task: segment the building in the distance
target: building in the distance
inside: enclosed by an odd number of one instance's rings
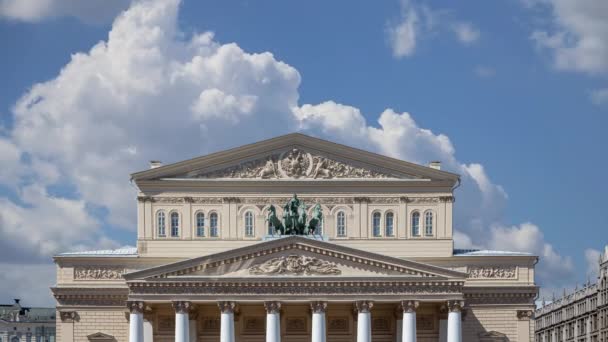
[[[422,166],[299,134],[291,134],[165,166],[155,161],[148,170],[130,175],[139,192],[137,206],[137,249],[57,254],[57,284],[52,290],[57,301],[59,341],[178,341],[267,342],[426,341],[506,341],[529,342],[533,337],[532,315],[538,290],[534,281],[534,267],[539,258],[530,254],[495,251],[454,250],[453,241],[454,190],[461,182],[458,175],[440,170],[440,163]]]
[[[544,303],[535,313],[535,342],[558,342],[563,341],[586,342],[608,342],[608,245],[599,257],[599,273],[597,283],[593,284],[589,282],[584,286],[570,294],[564,293],[562,297],[558,299],[553,298],[549,304]]]
[[[47,308],[27,307],[21,306],[20,299],[15,299],[13,304],[0,304],[0,342],[55,342],[55,333],[56,311],[54,308]]]

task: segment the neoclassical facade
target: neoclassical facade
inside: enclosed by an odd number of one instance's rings
[[[130,175],[137,188],[137,247],[132,249],[57,254],[57,284],[52,290],[57,301],[57,333],[59,341],[253,341],[312,341],[316,342],[375,341],[531,341],[533,336],[532,314],[538,290],[534,280],[534,267],[539,258],[530,254],[499,251],[455,250],[453,244],[454,189],[459,185],[459,176],[440,170],[440,163],[422,166],[299,134],[291,134],[165,166],[153,161],[150,169]],[[314,234],[281,235],[272,218],[287,215],[297,193],[299,217],[319,218]]]
[[[608,245],[600,256],[599,262],[600,270],[597,283],[593,284],[589,282],[569,295],[564,291],[562,298],[554,298],[548,303],[543,302],[543,306],[536,310],[535,331],[535,342],[559,342],[563,341],[584,342],[608,342]]]

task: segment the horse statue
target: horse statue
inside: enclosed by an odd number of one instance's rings
[[[274,205],[270,205],[269,210],[267,221],[274,227],[275,231],[280,233],[280,235],[284,235],[285,231],[285,226],[284,228],[283,224],[276,214],[276,209]]]
[[[315,231],[316,233],[318,227],[320,227],[323,221],[323,214],[321,205],[318,202],[313,208],[311,215],[311,218],[306,228],[308,234],[315,234]]]

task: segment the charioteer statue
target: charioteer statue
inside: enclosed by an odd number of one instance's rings
[[[312,211],[310,220],[307,220],[307,205],[294,194],[292,198],[283,206],[283,215],[282,220],[279,219],[276,212],[276,207],[273,205],[270,206],[267,221],[274,227],[275,231],[281,235],[312,235],[317,232],[317,228],[321,226],[323,218],[323,212],[320,204],[315,204]]]

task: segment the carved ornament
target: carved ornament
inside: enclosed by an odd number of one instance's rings
[[[517,266],[473,266],[468,268],[468,278],[475,279],[515,279],[517,276]]]
[[[145,307],[144,302],[140,301],[127,301],[127,309],[128,307],[130,313],[135,314],[142,314],[144,310]]]
[[[313,257],[301,255],[290,255],[288,256],[283,256],[271,259],[261,264],[253,266],[249,268],[249,273],[253,275],[338,275],[342,274],[335,264]]]
[[[102,266],[79,266],[74,268],[74,280],[121,280],[124,273],[126,273],[126,269],[124,267]]]
[[[532,310],[517,310],[517,316],[518,320],[529,320],[533,318],[534,314]]]
[[[266,301],[268,302],[264,302],[264,306],[268,314],[275,314],[280,312],[281,306],[281,302],[275,301]]]
[[[464,301],[457,300],[447,301],[447,308],[449,312],[460,312],[463,310],[464,306]]]
[[[187,177],[202,178],[259,179],[354,179],[367,178],[371,179],[384,178],[396,178],[392,175],[377,171],[351,165],[319,155],[314,155],[300,148],[294,148],[279,154],[275,154],[268,157],[245,162],[235,166],[208,172],[194,172],[187,175]]]
[[[313,301],[315,302],[311,302],[311,309],[313,313],[325,313],[327,306],[327,302],[323,301]]]
[[[176,301],[172,303],[172,305],[176,313],[179,313],[184,314],[189,313],[189,312],[193,307],[192,303],[188,301]]]
[[[404,313],[415,313],[419,305],[419,302],[417,301],[403,301],[401,302],[401,306],[402,308]]]
[[[78,321],[79,317],[78,313],[75,311],[62,311],[58,314],[60,314],[60,318],[61,322],[66,323],[72,323]]]
[[[371,310],[373,306],[373,302],[371,301],[356,301],[355,303],[355,307],[358,313],[369,313]]]
[[[226,314],[235,313],[236,303],[232,301],[221,301],[217,303],[221,313]]]

